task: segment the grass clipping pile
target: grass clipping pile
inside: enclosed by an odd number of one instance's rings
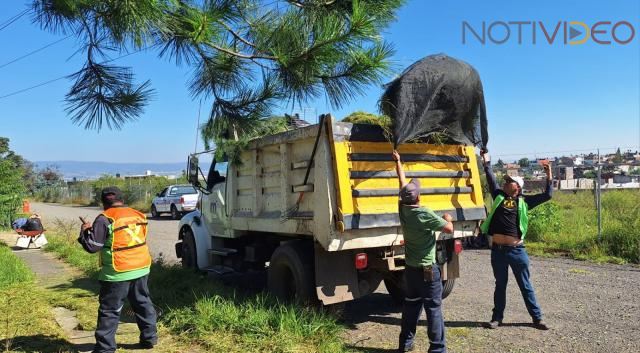
[[[386,85],[386,89],[380,101],[380,110],[391,119],[394,146],[411,141],[423,141],[428,142],[436,137],[441,143],[471,145],[486,147],[488,142],[487,121],[483,90],[479,75],[471,65],[443,54],[438,54],[425,57],[410,66],[398,78]]]

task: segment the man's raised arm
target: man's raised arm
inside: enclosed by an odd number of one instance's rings
[[[396,165],[396,171],[399,181],[399,188],[401,189],[405,186],[407,185],[406,177],[403,168],[401,161],[400,155],[397,150],[394,150],[392,154],[394,161],[395,159]]]

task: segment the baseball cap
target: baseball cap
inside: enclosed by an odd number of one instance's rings
[[[118,188],[114,186],[110,186],[110,187],[103,188],[101,192],[101,201],[104,203],[112,203],[115,201],[123,201],[124,197],[122,191]]]
[[[518,176],[513,176],[505,175],[504,178],[504,180],[510,182],[512,181],[517,183],[522,190],[524,184],[524,180],[522,177]]]
[[[402,204],[413,205],[418,203],[420,191],[420,183],[418,179],[413,179],[401,189],[399,194]]]

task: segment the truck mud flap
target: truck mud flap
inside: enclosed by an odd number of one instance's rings
[[[315,269],[316,291],[319,300],[325,305],[354,300],[360,296],[358,284],[358,276],[353,261],[353,255],[351,251],[326,251],[319,245],[315,243]]]

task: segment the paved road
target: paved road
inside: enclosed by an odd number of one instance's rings
[[[640,267],[634,266],[600,265],[566,259],[531,258],[532,280],[547,321],[553,328],[549,331],[538,331],[529,326],[530,321],[513,276],[510,275],[505,325],[493,331],[481,327],[489,319],[492,306],[493,279],[488,250],[464,251],[461,261],[461,274],[452,293],[443,303],[449,352],[604,352],[640,352]],[[348,328],[344,338],[347,343],[362,352],[396,352],[401,310],[392,304],[382,284],[373,295],[347,304],[344,323]],[[177,238],[177,221],[166,219],[150,221],[150,246],[154,257],[162,256],[168,261],[177,261],[172,247]],[[78,216],[95,217],[99,212],[98,208],[74,207],[35,203],[31,207],[42,214],[45,223],[57,217],[77,222]],[[418,333],[418,352],[426,351],[426,332],[422,321]]]
[[[178,228],[178,221],[172,220],[169,216],[158,219],[149,219],[148,241],[152,255],[157,259],[161,257],[168,262],[177,262],[174,246],[177,240]],[[56,217],[57,218],[78,223],[78,229],[80,222],[78,217],[81,216],[88,220],[92,220],[101,213],[101,208],[93,207],[67,206],[55,204],[33,203],[31,205],[32,212],[38,213],[42,216],[45,227],[51,227]]]

